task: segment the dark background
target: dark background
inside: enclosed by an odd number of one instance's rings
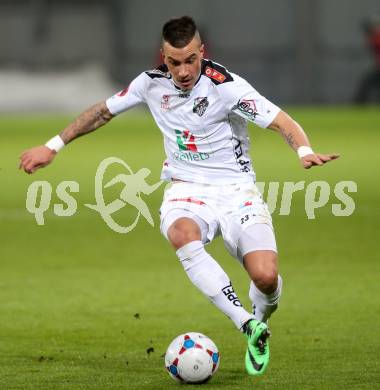
[[[43,101],[39,105],[38,96],[48,94],[53,100],[45,109],[80,109],[94,99],[105,98],[144,70],[156,65],[159,60],[160,33],[162,25],[168,18],[187,14],[194,17],[206,43],[209,56],[247,79],[264,95],[278,103],[313,104],[352,103],[361,78],[374,67],[374,59],[366,44],[363,22],[380,14],[380,2],[376,0],[288,0],[274,1],[241,0],[237,2],[192,0],[187,2],[175,0],[155,1],[91,0],[62,1],[54,0],[2,0],[0,4],[0,82],[3,92],[2,111],[29,109],[44,110]],[[22,98],[13,91],[21,89],[39,89],[40,94]],[[59,101],[75,95],[71,105]],[[78,90],[69,86],[82,84],[85,77],[87,82]]]

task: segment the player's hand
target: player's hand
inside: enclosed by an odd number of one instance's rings
[[[49,149],[46,145],[42,145],[26,150],[21,154],[20,159],[19,169],[23,169],[26,173],[30,174],[34,173],[38,169],[44,167],[49,164],[54,158],[56,154],[56,151]]]
[[[314,166],[321,166],[328,162],[336,159],[340,157],[340,155],[336,154],[325,154],[313,153],[315,154],[310,154],[305,156],[301,158],[301,162],[304,168],[308,169]]]

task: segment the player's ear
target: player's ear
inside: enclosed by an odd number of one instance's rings
[[[164,63],[165,63],[165,59],[166,59],[163,47],[161,47],[160,50],[161,58]]]
[[[203,59],[204,55],[204,44],[201,44],[200,48],[199,50],[201,59]]]

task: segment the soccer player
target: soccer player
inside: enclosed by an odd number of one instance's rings
[[[163,135],[166,155],[161,178],[172,183],[165,193],[160,212],[162,234],[169,240],[192,283],[234,322],[237,328],[246,335],[248,343],[245,358],[246,369],[250,375],[263,374],[269,361],[268,320],[277,307],[281,294],[282,280],[278,273],[277,247],[270,214],[255,184],[255,175],[249,154],[249,140],[246,127],[248,120],[263,128],[269,128],[281,134],[289,145],[298,155],[304,168],[319,166],[338,157],[334,154],[321,154],[313,152],[308,139],[300,125],[287,114],[256,91],[247,81],[215,62],[203,58],[204,48],[198,31],[192,18],[186,16],[170,20],[163,26],[161,51],[164,64],[155,69],[143,72],[124,90],[86,110],[60,133],[45,144],[25,151],[21,156],[20,167],[29,174],[50,163],[60,149],[76,138],[92,131],[107,123],[115,116],[139,104],[147,104]],[[243,308],[228,276],[218,263],[205,249],[205,245],[220,233],[228,250],[245,268],[251,278],[249,293],[253,309],[250,313]]]

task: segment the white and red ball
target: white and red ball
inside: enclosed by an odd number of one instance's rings
[[[218,350],[214,342],[209,338],[201,333],[193,332],[188,332],[177,337],[173,340],[166,351],[165,360],[165,366],[170,376],[177,381],[189,383],[200,383],[208,381],[215,373],[219,367],[220,357]]]

